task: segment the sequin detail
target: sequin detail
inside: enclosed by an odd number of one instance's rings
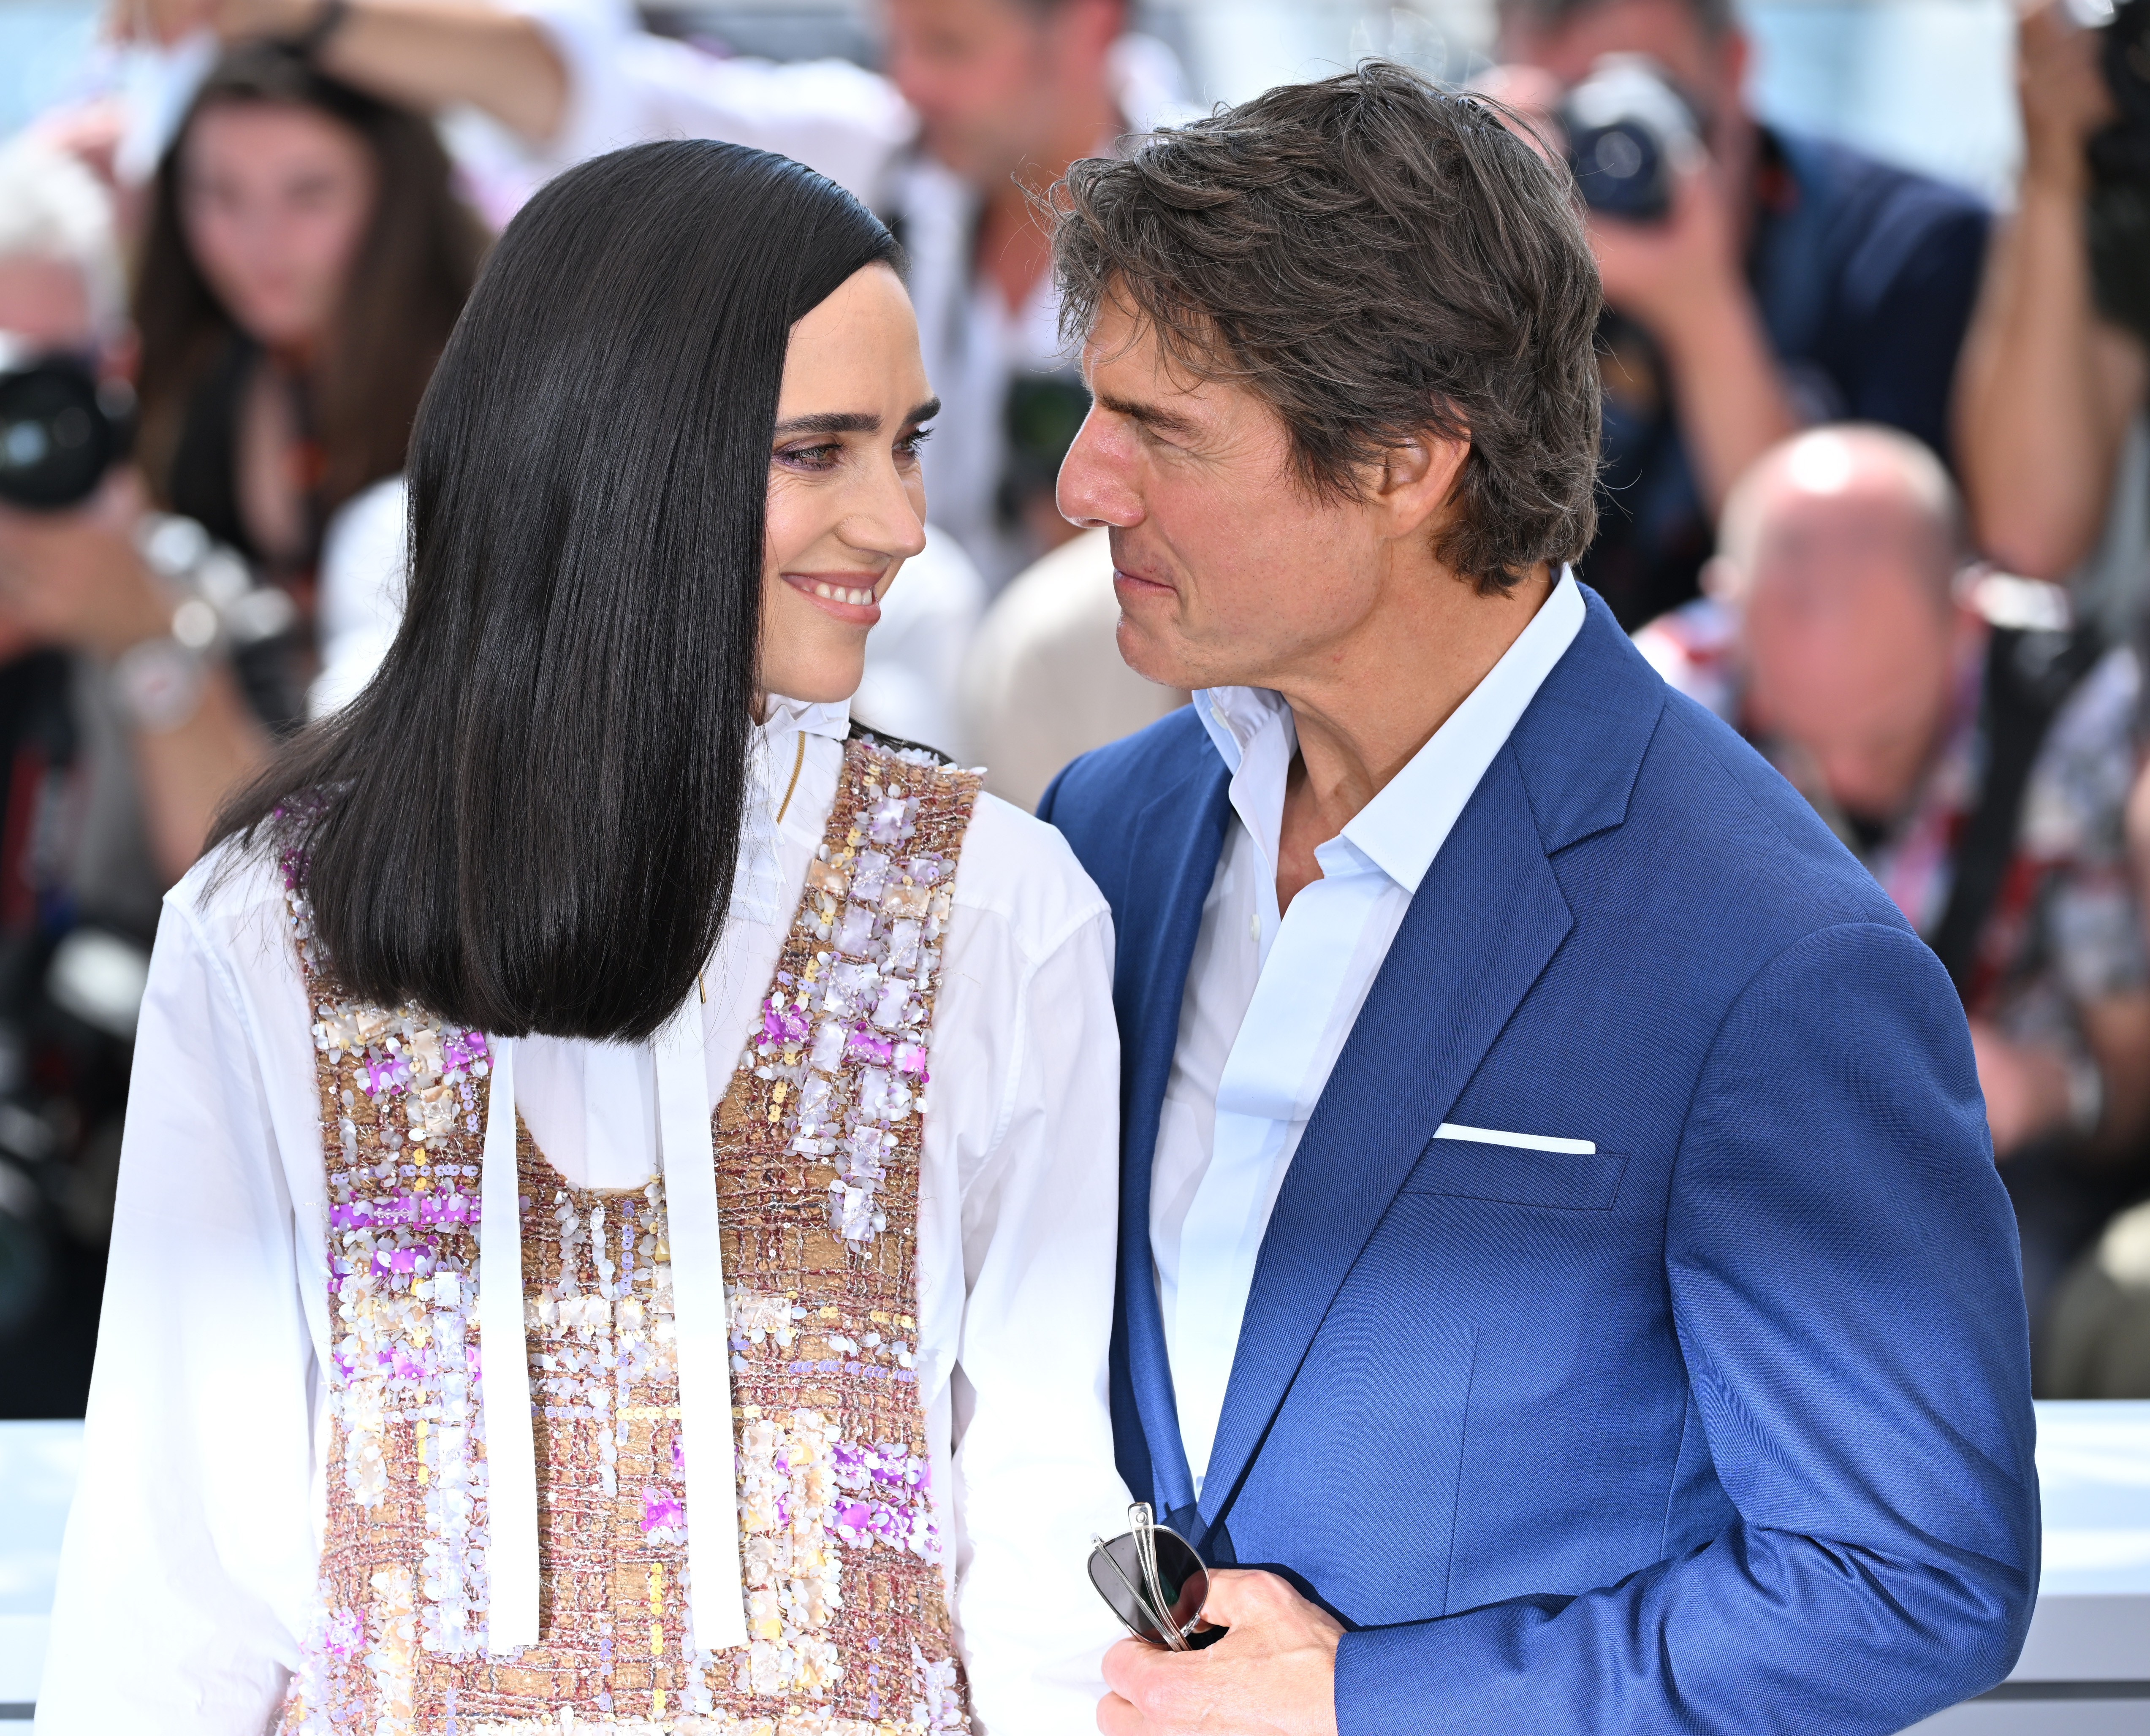
[[[663,1181],[625,1194],[568,1188],[518,1128],[526,1323],[539,1481],[541,1643],[504,1658],[486,1653],[486,1469],[476,1284],[479,1183],[490,1061],[485,1038],[409,1006],[390,1012],[341,996],[317,952],[297,854],[285,860],[295,939],[313,1006],[328,1190],[330,1496],[319,1603],[279,1728],[289,1736],[492,1736],[583,1728],[666,1736],[901,1736],[969,1729],[931,1500],[930,1454],[917,1385],[916,1222],[933,984],[976,780],[920,754],[852,741],[826,832],[747,1052],[715,1114],[749,1645],[722,1653],[691,1650],[685,1624],[687,1524]]]

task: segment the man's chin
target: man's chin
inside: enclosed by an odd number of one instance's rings
[[[1188,668],[1185,659],[1177,656],[1123,606],[1116,630],[1116,644],[1123,662],[1134,674],[1160,685],[1189,691],[1207,684]]]

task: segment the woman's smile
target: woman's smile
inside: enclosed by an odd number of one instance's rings
[[[851,573],[800,573],[786,571],[781,573],[782,579],[826,613],[844,622],[870,628],[877,623],[881,615],[876,594],[886,575]]]

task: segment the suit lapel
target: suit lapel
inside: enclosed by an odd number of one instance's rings
[[[1148,1451],[1150,1481],[1159,1511],[1169,1511],[1193,1502],[1193,1486],[1181,1439],[1150,1250],[1151,1180],[1163,1098],[1170,1077],[1183,995],[1205,901],[1219,858],[1229,812],[1229,772],[1204,737],[1196,736],[1193,749],[1199,756],[1188,775],[1149,804],[1134,821],[1144,871],[1131,875],[1119,912],[1114,996],[1120,1030],[1129,1041],[1123,1062],[1123,1161],[1116,1335],[1123,1338],[1126,1377]]]
[[[1573,924],[1571,911],[1550,868],[1512,744],[1496,757],[1420,886],[1333,1070],[1287,1173],[1259,1258],[1200,1505],[1205,1522],[1213,1522],[1236,1489],[1336,1292],[1429,1138]],[[1140,1245],[1147,1250],[1148,1184],[1144,1168]]]

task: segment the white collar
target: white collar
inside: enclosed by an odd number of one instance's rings
[[[748,763],[754,790],[747,804],[746,825],[751,831],[770,818],[768,810],[780,804],[802,760],[805,737],[819,737],[841,743],[848,738],[850,724],[848,699],[832,702],[805,702],[772,694],[766,698],[765,719],[755,727],[749,743]]]
[[[775,760],[781,757],[773,750],[791,748],[794,735],[802,734],[841,741],[848,737],[850,727],[850,699],[830,702],[807,702],[771,693],[765,698],[765,718],[754,728],[755,760]]]
[[[1317,855],[1325,870],[1346,866],[1338,854],[1358,857],[1413,894],[1472,792],[1542,684],[1577,635],[1587,613],[1571,569],[1564,568],[1547,598],[1500,659],[1414,756]],[[1229,686],[1197,693],[1195,711],[1216,750],[1233,775],[1233,802],[1274,860],[1280,825],[1284,773],[1296,749],[1295,727],[1287,701],[1274,690]],[[1251,806],[1263,824],[1248,816]]]

